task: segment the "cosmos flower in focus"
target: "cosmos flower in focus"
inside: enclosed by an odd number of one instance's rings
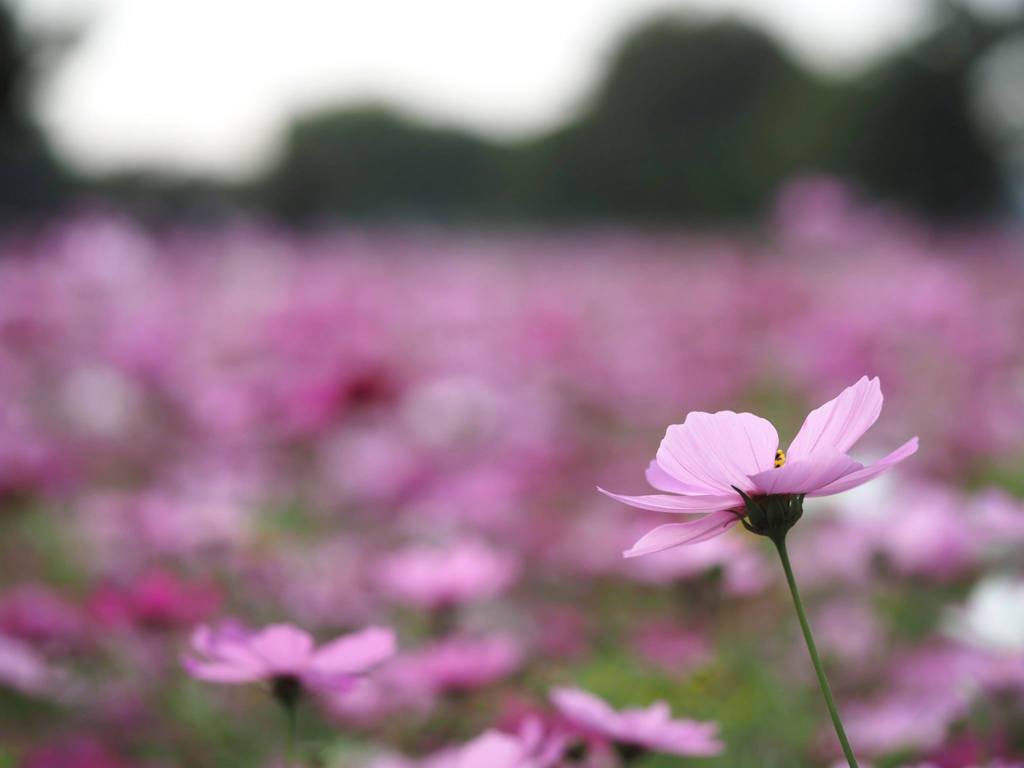
[[[673,719],[667,703],[659,701],[646,708],[634,708],[617,711],[596,696],[580,689],[558,688],[551,691],[551,700],[562,715],[579,728],[609,740],[621,754],[634,757],[647,752],[657,752],[683,756],[714,756],[720,754],[724,748],[717,735],[718,728],[716,723]]]
[[[290,625],[276,623],[252,634],[236,627],[214,630],[207,626],[200,626],[193,633],[191,644],[196,655],[184,657],[183,663],[188,673],[197,679],[220,684],[269,683],[276,698],[295,702],[304,691],[336,692],[351,687],[359,676],[395,654],[396,642],[394,633],[389,629],[374,627],[340,637],[318,648],[309,633]]]
[[[864,466],[846,454],[878,418],[883,401],[879,380],[864,378],[809,414],[787,451],[780,450],[778,434],[770,422],[753,414],[724,411],[714,413],[690,412],[682,425],[670,425],[646,476],[649,484],[662,493],[636,496],[615,494],[599,489],[608,496],[640,509],[701,516],[689,522],[663,525],[643,536],[624,556],[634,557],[715,538],[763,506],[773,515],[772,502],[786,515],[797,509],[805,496],[829,496],[863,485],[917,451],[918,443],[916,436],[877,462]]]

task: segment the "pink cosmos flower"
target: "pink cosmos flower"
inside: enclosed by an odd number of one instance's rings
[[[576,726],[606,738],[619,748],[647,750],[683,756],[716,756],[725,749],[717,736],[717,723],[688,720],[672,720],[669,706],[661,700],[646,708],[635,708],[616,711],[602,700],[582,689],[558,688],[552,691],[551,698],[558,710]]]
[[[350,688],[360,675],[393,655],[396,648],[395,634],[389,629],[374,627],[340,637],[317,649],[310,634],[291,625],[275,624],[251,634],[238,628],[216,631],[205,625],[194,630],[191,643],[196,656],[186,656],[183,662],[188,673],[198,679],[213,683],[240,684],[264,681],[273,684],[275,696],[296,696],[303,690],[334,692]]]
[[[720,535],[744,518],[745,501],[742,494],[755,498],[766,496],[829,496],[862,485],[914,453],[919,445],[916,436],[876,463],[864,467],[846,453],[879,417],[883,400],[878,378],[864,378],[809,414],[787,452],[780,451],[778,434],[770,422],[753,414],[724,411],[714,413],[690,412],[682,425],[670,425],[646,476],[649,483],[663,493],[637,496],[614,494],[599,488],[602,493],[632,506],[653,511],[700,515],[698,519],[685,523],[663,525],[647,533],[624,556],[641,556],[678,546],[702,542]]]

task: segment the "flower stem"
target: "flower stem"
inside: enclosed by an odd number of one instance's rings
[[[837,735],[850,768],[859,768],[848,740],[841,720],[821,661],[818,654],[810,626],[806,616],[790,562],[785,542],[785,532],[780,535],[771,537],[779,554],[808,651]]]
[[[286,752],[287,768],[293,768],[296,764],[296,754],[295,750],[297,730],[297,721],[298,707],[296,702],[291,705],[285,707],[286,721]]]

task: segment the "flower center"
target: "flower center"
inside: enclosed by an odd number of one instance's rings
[[[296,675],[286,674],[281,674],[274,676],[271,680],[271,692],[275,699],[287,709],[293,709],[297,704],[303,693],[303,688],[301,680]]]
[[[774,465],[775,468],[780,468],[785,464],[786,460],[786,455],[784,451],[780,449],[778,449],[775,454]]]

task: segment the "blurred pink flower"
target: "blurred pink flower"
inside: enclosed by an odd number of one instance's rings
[[[554,760],[543,761],[531,754],[529,746],[514,736],[496,731],[488,731],[448,755],[429,761],[430,768],[477,768],[484,765],[490,768],[538,768],[553,765],[560,755],[556,755]]]
[[[488,685],[511,674],[523,664],[523,653],[519,643],[506,635],[491,635],[482,637],[450,637],[406,654],[396,660],[388,671],[388,678],[409,691],[436,694],[471,690]]]
[[[264,681],[279,686],[296,686],[313,691],[335,691],[348,689],[359,676],[393,655],[396,647],[395,634],[389,629],[373,627],[341,637],[318,648],[309,634],[291,625],[277,623],[252,634],[235,631],[219,632],[203,625],[194,630],[191,643],[195,656],[185,656],[183,663],[188,673],[198,679],[213,683],[240,684]]]
[[[164,628],[193,625],[211,615],[220,606],[220,591],[211,584],[185,582],[171,572],[162,570],[149,570],[127,586],[101,585],[89,599],[89,608],[94,620],[104,627],[127,624],[150,628]]]
[[[641,627],[631,636],[630,643],[633,648],[648,661],[675,675],[685,675],[695,668],[707,663],[713,659],[713,653],[709,643],[703,635],[695,631],[681,628],[669,622],[655,622]]]
[[[78,523],[87,542],[98,551],[97,559],[103,566],[103,572],[147,562],[152,553],[177,557],[196,552],[242,545],[249,534],[249,513],[245,506],[233,499],[213,495],[168,493],[161,490],[149,490],[140,492],[101,492],[85,496],[79,503],[80,513]],[[204,477],[207,489],[211,481]]]
[[[664,585],[705,576],[716,568],[722,572],[722,586],[725,594],[742,596],[757,593],[771,582],[763,558],[753,545],[751,539],[730,537],[718,537],[708,541],[705,546],[692,548],[677,548],[653,554],[649,557],[618,560],[623,573],[637,581],[658,585]]]
[[[65,679],[62,673],[54,669],[28,644],[16,639],[0,635],[0,687],[7,687],[28,695],[48,697],[57,695]]]
[[[928,755],[929,764],[937,768],[1014,768],[1021,768],[1022,764],[1018,761],[1010,762],[1004,758],[1019,756],[1020,752],[1012,746],[1013,736],[1005,732],[1004,727],[996,723],[992,723],[981,733],[972,733],[969,729],[954,736]]]
[[[495,597],[511,585],[518,573],[518,565],[513,557],[474,540],[465,540],[446,548],[421,546],[407,548],[385,558],[378,569],[377,577],[383,592],[394,599],[423,609],[434,610]]]
[[[81,638],[85,626],[81,611],[55,590],[43,584],[33,583],[24,583],[13,588],[0,598],[0,630],[12,636],[36,643],[48,644],[52,643],[61,644],[72,643]]]
[[[846,705],[843,718],[850,738],[864,754],[880,756],[906,749],[927,749],[938,745],[942,740],[950,723],[961,711],[960,703],[944,699],[923,699],[917,696],[901,694],[867,702]]]
[[[333,627],[339,624],[356,626],[365,622],[378,600],[368,581],[373,555],[360,539],[349,535],[321,536],[316,543],[303,542],[300,546],[278,548],[277,552],[271,553],[258,564],[254,580],[257,587],[271,595],[280,603],[289,606],[289,612],[296,622],[306,627]]]
[[[28,753],[20,764],[22,768],[129,768],[132,764],[118,757],[93,738],[82,737],[56,744],[52,744],[35,749]]]
[[[846,454],[878,418],[883,400],[878,379],[864,377],[832,400],[810,413],[786,453],[778,450],[779,438],[771,423],[752,414],[723,411],[715,413],[691,412],[682,425],[670,425],[654,460],[647,469],[647,481],[663,494],[628,496],[598,490],[613,498],[638,508],[666,512],[704,515],[692,522],[659,526],[640,539],[624,556],[633,557],[658,552],[681,545],[697,543],[720,535],[743,519],[745,503],[740,491],[750,496],[798,495],[825,496],[840,493],[868,482],[918,450],[916,436],[876,463],[865,467]]]
[[[325,691],[322,700],[327,712],[348,730],[353,728],[370,728],[403,711],[411,704],[423,704],[423,700],[411,701],[406,695],[407,691],[393,684],[388,678],[388,673],[393,665],[389,665],[374,675],[357,679],[352,686],[340,691]]]
[[[969,712],[972,703],[982,691],[989,675],[996,670],[1002,682],[1007,682],[1000,657],[992,657],[974,649],[949,645],[933,645],[913,649],[891,658],[885,673],[886,688],[881,694],[866,701],[849,703],[845,708],[845,720],[851,740],[866,754],[881,756],[909,748],[924,749],[935,748],[943,742],[950,727]]]
[[[815,623],[816,633],[821,648],[846,662],[849,667],[868,669],[877,664],[886,648],[884,629],[870,604],[866,601],[846,597],[832,599],[816,609]]]
[[[552,768],[559,764],[566,747],[566,738],[560,735],[547,733],[538,720],[527,720],[517,734],[511,734],[496,730],[489,730],[460,747],[450,748],[420,761],[388,758],[371,763],[371,768]]]
[[[991,489],[968,495],[953,486],[917,482],[901,488],[889,495],[884,505],[892,514],[874,522],[873,533],[877,548],[899,573],[924,577],[934,581],[948,581],[968,575],[987,562],[1004,555],[1012,555],[1024,541],[1024,507],[1005,493]]]
[[[724,748],[717,735],[718,726],[714,723],[672,719],[669,707],[665,702],[657,702],[646,708],[635,708],[616,711],[598,697],[580,689],[559,688],[552,690],[551,699],[560,712],[574,724],[584,730],[604,737],[620,748],[634,748],[683,756],[714,756],[720,754]]]

